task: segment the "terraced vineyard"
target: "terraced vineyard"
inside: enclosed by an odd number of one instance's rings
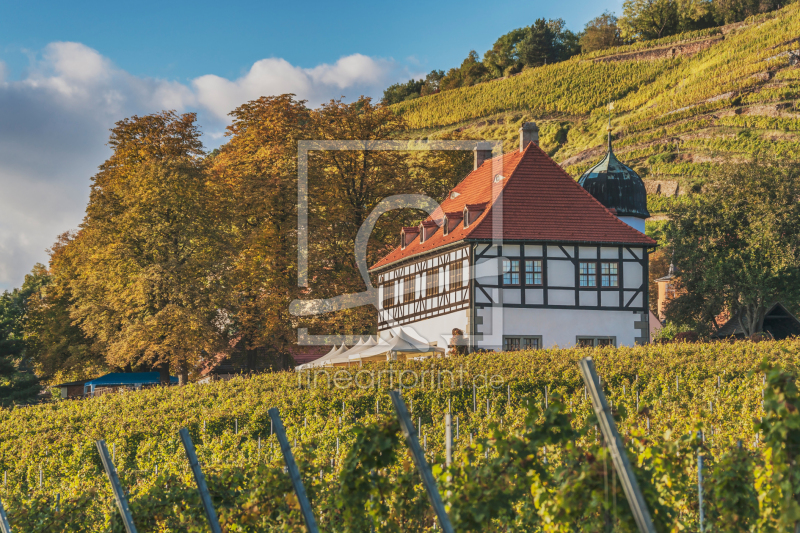
[[[677,527],[697,529],[696,457],[699,449],[707,457],[706,519],[715,531],[738,531],[757,524],[764,530],[778,530],[795,508],[781,494],[790,484],[786,442],[795,438],[799,399],[790,376],[760,368],[763,358],[791,372],[799,371],[800,341],[654,345],[634,348],[549,350],[481,355],[338,370],[338,375],[279,373],[210,384],[123,393],[0,412],[0,496],[17,531],[123,531],[93,441],[105,439],[119,469],[139,531],[208,531],[177,430],[189,427],[222,522],[229,531],[302,531],[304,525],[266,413],[273,406],[280,410],[322,531],[430,531],[435,522],[418,477],[404,450],[386,391],[403,381],[403,391],[457,531],[595,531],[612,524],[616,532],[633,530],[632,518],[597,431],[576,362],[589,354],[595,361],[660,532]],[[445,468],[443,417],[449,406],[457,420],[454,465]],[[738,527],[728,526],[737,512]]]
[[[646,179],[678,180],[684,190],[699,189],[712,164],[725,160],[744,160],[757,157],[797,158],[800,151],[799,121],[800,77],[800,4],[795,3],[781,10],[749,19],[746,23],[578,56],[566,62],[528,70],[512,77],[403,102],[393,107],[408,120],[413,138],[483,138],[504,140],[507,151],[514,148],[520,123],[532,120],[540,124],[541,145],[576,178],[597,160],[604,150],[608,103],[613,101],[612,128],[617,139],[615,152]]]

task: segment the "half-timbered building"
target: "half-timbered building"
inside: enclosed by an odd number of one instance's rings
[[[520,130],[520,149],[492,159],[490,150],[480,144],[476,147],[474,170],[448,194],[437,210],[417,227],[402,228],[399,246],[371,268],[379,287],[379,332],[385,340],[400,328],[422,340],[444,346],[452,341],[454,329],[463,332],[463,342],[468,349],[506,350],[573,345],[628,345],[649,342],[648,305],[648,254],[657,243],[618,217],[615,206],[602,204],[599,195],[613,184],[613,167],[594,168],[594,191],[586,191],[538,146],[538,127],[528,122]],[[627,194],[645,186],[635,173],[624,178],[638,182],[615,188],[605,203],[622,202],[626,207],[625,217],[646,217],[646,196],[628,199]]]

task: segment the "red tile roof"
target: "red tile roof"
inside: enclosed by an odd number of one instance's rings
[[[587,192],[555,162],[534,143],[530,143],[523,152],[515,151],[486,161],[458,184],[448,196],[428,220],[442,220],[442,213],[462,212],[465,206],[488,203],[489,207],[466,228],[460,223],[450,228],[447,236],[441,227],[422,244],[418,236],[403,249],[398,247],[370,268],[375,269],[418,254],[466,239],[492,239],[493,210],[502,209],[503,239],[513,240],[619,244],[655,246],[656,242],[621,221]],[[498,180],[493,190],[494,178],[499,175],[505,177]],[[496,202],[497,198],[503,199],[501,205]]]

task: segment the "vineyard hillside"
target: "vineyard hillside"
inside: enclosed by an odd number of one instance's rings
[[[387,524],[406,524],[397,531],[430,531],[433,519],[424,494],[402,449],[388,393],[402,380],[404,396],[433,470],[450,474],[439,482],[453,484],[444,497],[459,531],[539,531],[547,507],[525,507],[531,495],[530,465],[518,472],[511,468],[520,452],[512,446],[534,446],[540,477],[574,459],[594,473],[578,485],[564,479],[576,499],[583,488],[601,495],[603,484],[594,458],[603,456],[577,362],[592,355],[623,436],[641,453],[640,468],[656,458],[666,464],[684,456],[685,469],[664,474],[668,486],[655,483],[653,490],[674,491],[670,518],[696,530],[697,508],[692,497],[691,458],[698,445],[722,462],[741,440],[743,453],[760,456],[768,442],[754,425],[772,406],[770,386],[783,387],[781,379],[765,376],[764,361],[796,373],[800,341],[654,345],[614,349],[558,349],[477,355],[336,369],[338,374],[281,372],[212,383],[109,394],[90,399],[0,410],[0,497],[18,531],[56,531],[68,524],[71,531],[123,531],[94,443],[104,438],[130,497],[132,510],[140,531],[201,531],[208,530],[177,430],[189,428],[221,518],[229,531],[303,530],[297,503],[285,495],[292,491],[267,410],[277,406],[324,531],[368,531],[364,521],[384,526],[375,531],[395,531]],[[456,467],[443,470],[444,415],[450,408],[457,426],[454,441]],[[493,515],[492,498],[520,504]],[[506,480],[521,476],[511,489],[487,480],[494,476]],[[478,487],[457,484],[460,475],[471,482],[483,478]],[[587,455],[570,459],[579,442]],[[595,520],[597,509],[586,509],[584,520]],[[561,484],[555,471],[549,491]],[[481,496],[460,497],[471,489]],[[631,517],[620,510],[620,524]],[[607,476],[604,497],[610,502]],[[471,511],[469,501],[481,503]]]
[[[536,121],[540,126],[541,145],[575,178],[599,159],[605,145],[606,124],[610,114],[616,153],[647,180],[649,194],[671,194],[700,188],[712,164],[725,160],[741,161],[762,155],[796,159],[800,154],[800,105],[800,4],[795,3],[781,10],[758,16],[741,23],[577,56],[565,62],[528,69],[514,76],[406,101],[393,106],[406,119],[412,138],[502,139],[509,151],[517,141],[517,130],[523,121]],[[655,212],[664,203],[654,202]]]

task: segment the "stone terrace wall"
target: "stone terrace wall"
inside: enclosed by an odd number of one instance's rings
[[[674,43],[663,47],[650,49],[602,57],[592,60],[596,62],[607,62],[643,60],[646,61],[671,58],[679,56],[691,56],[712,46],[725,38],[721,35],[717,35],[706,39],[682,43]]]

